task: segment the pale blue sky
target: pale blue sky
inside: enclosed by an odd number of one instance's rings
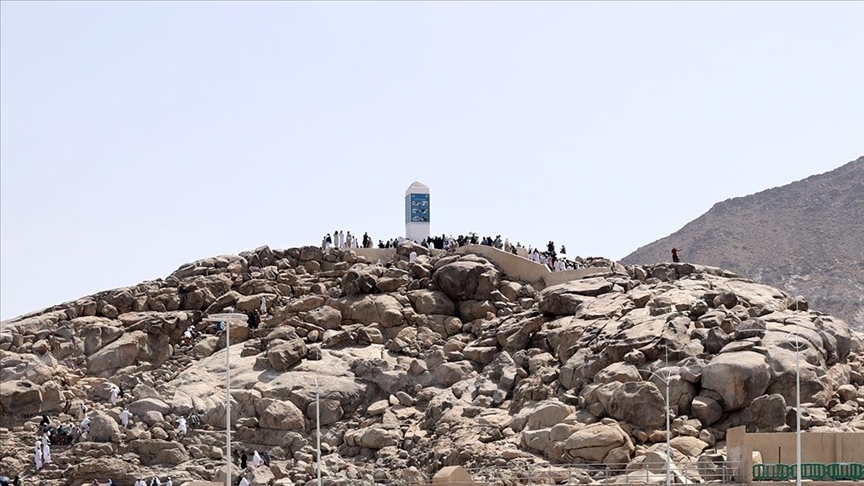
[[[106,289],[166,276],[186,261],[268,245],[275,248],[319,243],[323,234],[340,228],[379,239],[403,234],[403,191],[417,178],[431,187],[432,232],[500,234],[528,244],[565,243],[572,254],[620,258],[641,245],[670,234],[718,202],[828,171],[864,154],[864,2],[459,3],[1,2],[0,8],[0,316],[7,318]]]

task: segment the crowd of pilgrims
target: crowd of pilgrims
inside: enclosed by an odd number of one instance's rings
[[[502,251],[527,258],[537,263],[544,264],[553,272],[572,270],[582,268],[585,264],[584,260],[578,257],[571,259],[567,258],[565,245],[561,245],[560,251],[556,252],[556,246],[553,241],[549,241],[544,249],[530,246],[525,247],[520,243],[512,244],[508,238],[502,239],[500,235],[479,237],[475,232],[467,235],[451,236],[446,235],[432,236],[418,243],[431,250],[435,249],[447,251],[466,245],[481,245],[493,247]],[[323,236],[321,248],[325,251],[330,248],[348,249],[357,248],[374,248],[373,240],[365,231],[361,241],[349,231],[345,232],[338,230]],[[386,240],[378,240],[377,248],[382,249],[395,248],[408,239],[403,237],[397,237]]]

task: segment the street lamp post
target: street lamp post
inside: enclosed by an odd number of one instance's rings
[[[315,386],[316,384],[316,427],[317,445],[316,449],[317,453],[317,486],[321,486],[321,443],[320,420],[320,397],[318,379],[316,370]]]
[[[796,318],[795,332],[788,334],[786,340],[790,342],[794,347],[795,351],[796,367],[796,486],[801,486],[802,481],[801,460],[802,447],[801,446],[801,412],[800,389],[800,350],[806,345],[799,341],[800,336],[798,320]],[[795,306],[796,313],[799,311],[799,299],[796,299]],[[791,335],[794,335],[794,342],[790,341]]]
[[[670,444],[671,438],[671,420],[670,416],[671,412],[670,401],[670,384],[671,378],[670,374],[667,370],[665,373],[665,377],[656,372],[649,372],[650,375],[656,376],[665,384],[665,401],[666,429],[666,462],[665,466],[666,482],[666,486],[671,486],[671,448]],[[665,367],[668,367],[668,346],[665,351]]]
[[[226,486],[231,486],[231,474],[232,470],[231,453],[231,417],[230,404],[231,400],[230,387],[230,324],[233,322],[246,322],[248,317],[244,314],[238,313],[224,313],[220,314],[213,314],[204,319],[206,322],[222,322],[225,324],[226,344],[225,350],[226,352]]]

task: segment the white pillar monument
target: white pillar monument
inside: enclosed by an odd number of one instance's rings
[[[405,232],[406,238],[418,242],[424,240],[430,236],[430,194],[429,187],[418,181],[416,181],[410,185],[406,191],[405,200]]]

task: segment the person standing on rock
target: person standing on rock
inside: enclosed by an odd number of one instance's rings
[[[189,416],[188,420],[189,428],[191,429],[195,429],[199,426],[200,422],[200,418],[199,414],[197,410],[193,409]]]
[[[37,470],[41,470],[43,466],[43,459],[42,452],[41,448],[37,448],[35,451],[35,456],[34,458],[35,466]]]
[[[249,314],[248,319],[248,327],[250,330],[254,330],[258,328],[260,323],[260,313],[258,309],[253,309],[251,313]],[[262,308],[264,305],[262,299]]]
[[[182,336],[182,344],[189,345],[191,345],[194,337],[194,327],[190,325],[184,332]]]
[[[257,450],[255,450],[253,455],[252,462],[253,462],[253,466],[257,467],[261,465],[263,461],[262,460]]]
[[[187,432],[187,425],[186,420],[185,418],[181,416],[181,417],[177,419],[178,427],[177,426],[178,431],[183,435],[181,436],[185,436]]]
[[[111,405],[115,407],[117,400],[119,396],[119,388],[115,386],[112,385],[110,392],[111,396],[110,394]]]
[[[121,423],[124,428],[128,428],[129,419],[130,419],[132,414],[128,410],[128,408],[124,406],[124,407],[120,415],[121,421]]]
[[[51,457],[50,446],[48,441],[46,441],[42,443],[42,450],[43,460],[45,464],[48,464],[52,462]]]
[[[678,253],[680,250],[674,247],[671,250],[672,258],[673,262],[677,263],[681,261],[680,260],[678,254]]]
[[[263,462],[266,467],[269,467],[271,459],[268,452],[265,450],[266,451],[262,451],[261,455]]]

